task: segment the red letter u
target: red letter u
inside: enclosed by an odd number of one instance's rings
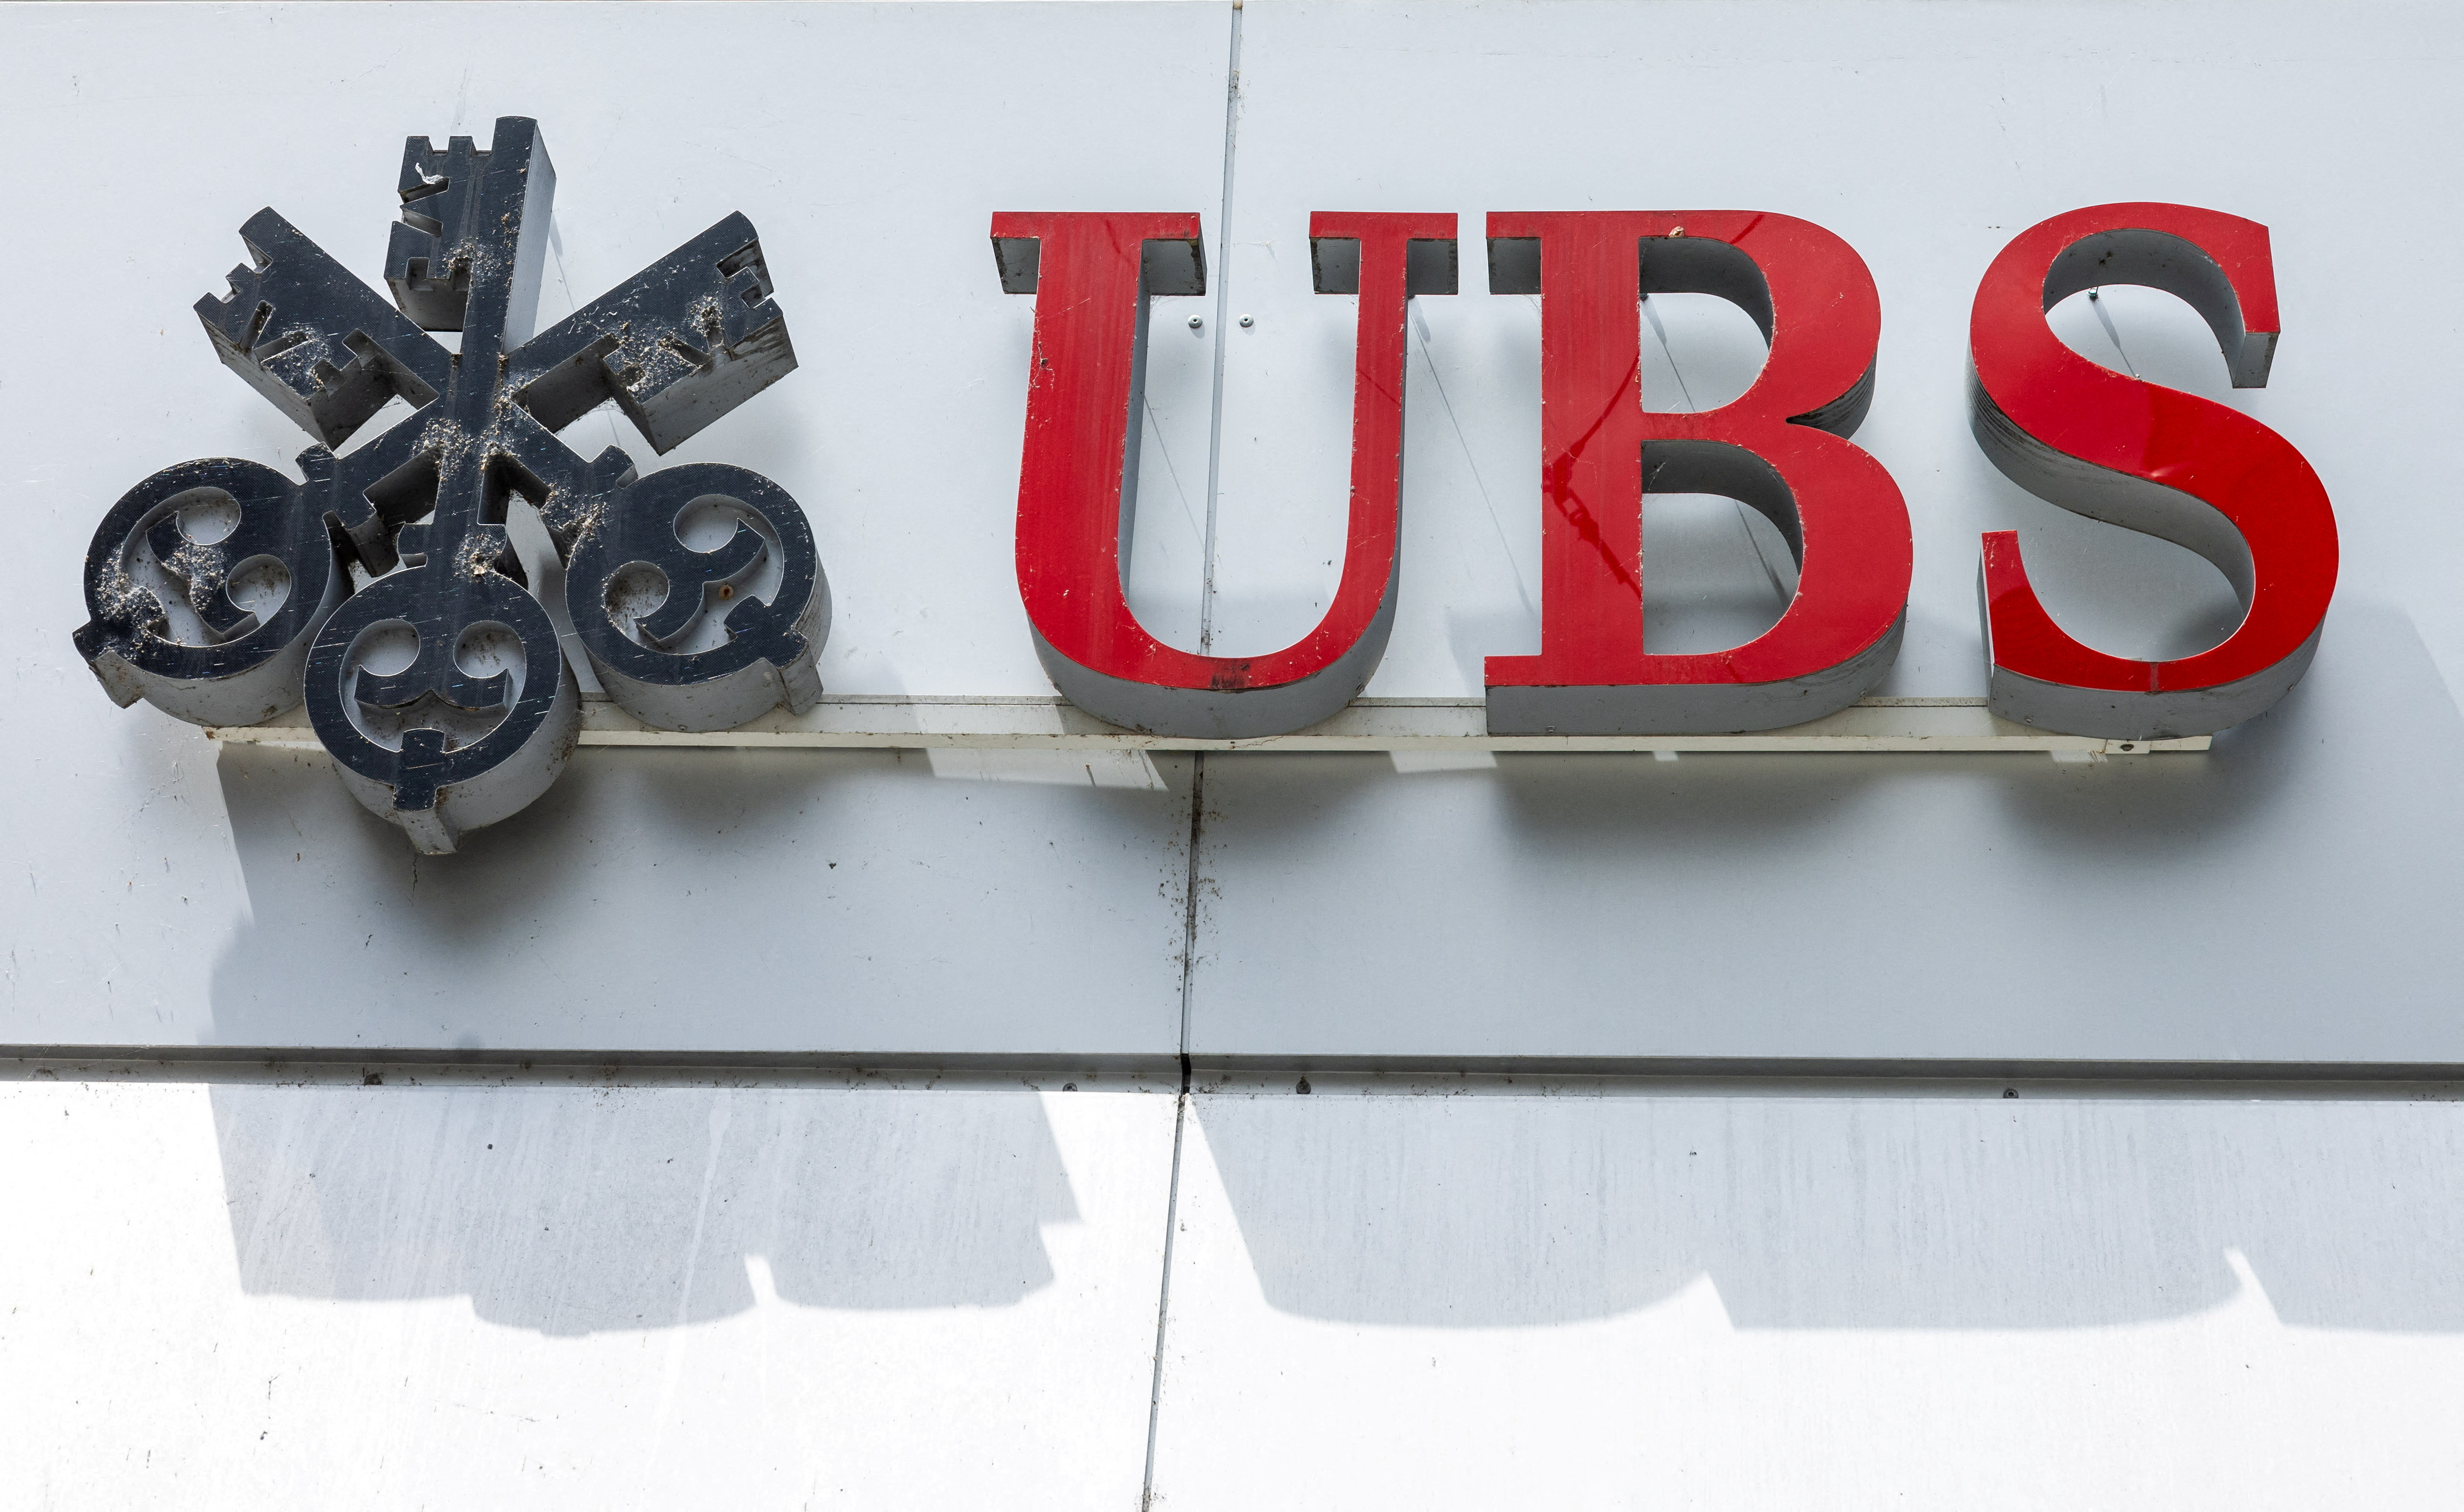
[[[1407,301],[1412,294],[1455,292],[1453,215],[1317,213],[1309,222],[1317,293],[1359,295],[1349,527],[1341,580],[1323,620],[1300,642],[1265,656],[1220,657],[1185,652],[1155,640],[1128,608],[1122,582],[1124,524],[1134,505],[1149,295],[1203,293],[1204,274],[1197,214],[998,213],[991,231],[1004,289],[1037,296],[1016,536],[1018,579],[1043,667],[1065,697],[1102,719],[1135,730],[1181,737],[1247,738],[1293,732],[1328,719],[1360,691],[1380,660],[1391,629],[1397,590]]]

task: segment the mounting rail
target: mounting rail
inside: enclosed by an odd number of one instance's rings
[[[2211,737],[2127,741],[2048,733],[1995,718],[1981,698],[1929,697],[1869,698],[1832,716],[1775,731],[1736,734],[1675,735],[1493,735],[1486,733],[1482,700],[1363,698],[1319,726],[1289,734],[1237,740],[1176,737],[1136,733],[1102,723],[1057,697],[942,697],[828,695],[805,714],[772,713],[737,729],[697,734],[649,729],[602,698],[584,699],[580,745],[765,749],[935,749],[1184,752],[1200,751],[1589,753],[2047,753],[2069,759],[2208,751]],[[260,725],[209,729],[214,740],[286,748],[318,748],[303,709]]]

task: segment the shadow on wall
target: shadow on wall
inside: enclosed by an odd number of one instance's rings
[[[475,834],[458,855],[423,857],[345,792],[323,755],[228,746],[217,763],[250,910],[213,966],[213,1043],[253,1046],[839,1052],[1056,1050],[1169,1055],[1176,1045],[1190,782],[1187,758],[1144,763],[1138,786],[936,780],[923,753],[583,749],[560,781],[527,810]],[[1019,957],[1061,937],[1117,964],[1101,979],[1020,978]]]
[[[2017,1059],[2464,1060],[2449,918],[2464,879],[2464,723],[2407,617],[2365,603],[2336,608],[2313,673],[2273,712],[2218,737],[2213,750],[2061,764],[2040,754],[1687,756],[1670,763],[1618,756],[1502,756],[1495,770],[1402,777],[1365,757],[1239,755],[1208,760],[1199,961],[1192,989],[1191,1051],[1201,1057],[1814,1056]]]
[[[1361,1055],[1364,1023],[1392,1054],[2072,1055],[2408,1059],[2454,1042],[2453,926],[2464,723],[2407,618],[2365,603],[2338,606],[2315,673],[2274,712],[2191,755],[2060,766],[2042,757],[1747,757],[1666,765],[1507,756],[1496,773],[1394,778],[1359,761],[1269,768],[1257,756],[1210,763],[1207,871],[1242,908],[1201,955],[1193,1031],[1199,1053]],[[1367,1325],[1512,1327],[1610,1317],[1653,1304],[1707,1277],[1738,1327],[2071,1327],[2152,1322],[2216,1307],[2242,1285],[2225,1254],[2236,1250],[2286,1325],[2400,1331],[2464,1331],[2464,1105],[2392,1101],[2045,1098],[1757,1095],[1200,1097],[1197,1121],[1270,1305],[1298,1315]],[[1371,898],[1369,869],[1450,879],[1441,908],[1418,899],[1353,931],[1264,929]]]
[[[2035,756],[1717,755],[1655,765],[1646,756],[1507,755],[1483,785],[1497,790],[1518,848],[1559,864],[1570,858],[1631,868],[1644,859],[1664,863],[1672,849],[1709,864],[1725,859],[1765,867],[1771,846],[1820,852],[1836,839],[1833,831],[1880,792],[1912,782],[1991,788],[1999,806],[2047,844],[2087,850],[2107,863],[2139,853],[2174,853],[2184,843],[2231,844],[2234,832],[2254,830],[2324,773],[2304,769],[2312,745],[2346,744],[2331,755],[2387,800],[2417,803],[2419,784],[2444,790],[2464,756],[2464,724],[2408,616],[2367,603],[2336,608],[2315,677],[2297,686],[2276,712],[2217,736],[2212,754],[2114,758],[2069,766]],[[1212,762],[1271,795],[1240,814],[1237,844],[1268,852],[1312,844],[1381,792],[1398,792],[1379,763],[1337,758],[1249,756]]]
[[[1573,1323],[1645,1308],[1707,1276],[1738,1328],[2050,1328],[2152,1322],[2217,1307],[2240,1286],[2223,1252],[2240,1249],[2281,1322],[2299,1326],[2406,1331],[2464,1331],[2464,1106],[2451,1103],[1759,1096],[1220,1096],[1198,1099],[1198,1122],[1269,1304],[1290,1314],[1355,1324],[1483,1327]]]
[[[250,914],[214,965],[212,1040],[222,1044],[358,1048],[811,1051],[1075,1049],[1170,1052],[1177,1028],[1189,772],[1167,761],[1172,790],[936,780],[920,754],[585,750],[541,800],[449,857],[422,857],[348,796],[321,756],[229,747],[219,760]],[[468,1296],[480,1318],[557,1335],[676,1325],[729,1315],[766,1298],[836,1309],[1013,1305],[1054,1279],[1041,1226],[1077,1216],[1050,1125],[1034,1092],[395,1085],[379,1088],[215,1086],[211,1099],[242,1284],[253,1293],[360,1300]],[[1102,984],[1021,973],[1030,947],[1064,937],[1120,965]]]
[[[1794,756],[1687,758],[1706,798],[1672,812],[1614,782],[1619,757],[1587,765],[1563,757],[1511,757],[1518,820],[1537,842],[1614,844],[1628,814],[1686,837],[1800,832],[1840,811],[1862,790],[1947,774],[1987,778],[2004,808],[2038,841],[2101,863],[2163,857],[2178,865],[2183,845],[2233,846],[2236,834],[2280,841],[2265,824],[2283,807],[2326,800],[2322,785],[2348,788],[2410,812],[2464,777],[2464,721],[2409,615],[2391,606],[2365,602],[2337,605],[2327,624],[2315,671],[2260,718],[2217,734],[2211,754],[2171,754],[2066,765],[2032,756],[1831,756],[1815,763]]]
[[[346,793],[324,754],[225,745],[217,766],[252,913],[216,962],[212,996],[215,1041],[226,1044],[516,1046],[564,1044],[552,1020],[595,999],[643,1016],[650,984],[674,980],[679,959],[704,983],[726,962],[728,979],[741,984],[776,953],[778,920],[762,917],[793,884],[820,889],[836,855],[789,847],[799,831],[847,823],[851,762],[797,765],[771,753],[584,751],[531,807],[468,837],[460,853],[427,857]],[[702,1011],[721,1007],[714,991]]]
[[[1079,1217],[1039,1096],[1029,1091],[649,1088],[591,1089],[491,1086],[357,1088],[219,1085],[210,1091],[240,1276],[248,1293],[362,1301],[469,1296],[479,1318],[559,1336],[692,1324],[746,1310],[767,1287],[787,1304],[847,1309],[1014,1305],[1054,1280],[1041,1226]]]

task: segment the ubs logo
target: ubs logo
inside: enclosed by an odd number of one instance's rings
[[[740,468],[696,464],[641,475],[615,447],[586,461],[556,432],[612,401],[662,454],[793,369],[796,360],[751,223],[734,214],[562,322],[532,335],[555,178],[533,121],[502,118],[490,148],[407,142],[383,297],[268,208],[242,229],[253,259],[196,308],[223,361],[316,436],[297,485],[262,464],[222,457],[165,468],[124,494],[93,538],[78,647],[111,694],[207,725],[255,724],[300,703],[358,799],[432,852],[536,800],[570,756],[581,717],[566,637],[620,707],[651,728],[707,733],[816,703],[829,597],[805,516],[779,486]],[[1541,648],[1486,659],[1489,734],[1682,735],[1780,729],[1845,710],[1888,672],[1904,626],[1913,554],[1908,508],[1884,465],[1851,440],[1873,400],[1881,302],[1864,261],[1835,233],[1781,213],[1700,210],[1490,213],[1485,230],[1488,291],[1541,300]],[[2238,387],[2265,383],[2280,326],[2267,229],[2211,209],[2143,202],[2075,209],[2020,233],[1986,271],[1970,312],[1969,418],[1980,448],[2011,478],[2064,509],[2180,542],[2218,566],[2241,599],[2242,622],[2213,648],[2159,663],[2108,655],[2069,637],[2038,603],[2012,532],[1984,537],[1978,597],[1992,712],[2067,734],[2150,740],[2217,732],[2270,708],[2310,665],[2338,573],[2337,526],[2321,482],[2292,445],[2240,412],[2089,362],[2054,337],[2045,314],[2069,296],[2113,282],[2167,289],[2203,315]],[[1458,223],[1449,214],[1317,213],[1309,228],[1314,288],[1357,298],[1348,537],[1341,581],[1320,625],[1283,651],[1229,658],[1176,649],[1140,626],[1122,589],[1152,296],[1205,290],[1198,214],[1036,212],[996,214],[990,235],[1001,287],[1036,299],[1018,496],[1017,583],[1039,659],[1066,697],[1111,724],[1164,736],[1233,740],[1294,733],[1333,716],[1365,686],[1385,648],[1397,595],[1409,300],[1459,291]],[[1798,580],[1777,625],[1725,652],[1653,655],[1643,645],[1642,497],[1651,493],[1725,493],[1767,515],[1794,555]],[[1756,382],[1732,404],[1677,416],[1640,406],[1638,302],[1652,292],[1716,294],[1747,310],[1770,344]],[[397,397],[411,413],[356,450],[335,450]],[[525,559],[510,530],[518,499],[553,547]]]
[[[88,620],[75,642],[110,694],[206,725],[251,725],[306,701],[314,728],[353,794],[429,853],[454,850],[459,833],[516,813],[554,782],[577,741],[581,699],[547,603],[557,602],[609,697],[647,725],[684,732],[731,729],[777,706],[802,712],[821,695],[814,661],[828,630],[829,594],[805,517],[783,489],[742,468],[695,464],[640,475],[619,448],[585,460],[556,432],[611,399],[662,454],[794,369],[797,361],[750,221],[734,213],[561,323],[533,335],[555,180],[535,121],[501,118],[487,151],[464,138],[407,142],[385,272],[389,303],[269,208],[242,228],[252,259],[195,307],[222,361],[320,442],[299,455],[302,483],[247,459],[209,458],[165,468],[130,489],[100,524],[84,565]],[[534,581],[507,530],[516,498],[536,512],[556,555],[532,564],[564,582]],[[397,396],[412,412],[348,453],[336,450]],[[461,333],[451,351],[430,331]]]
[[[1853,248],[1820,226],[1774,212],[1614,211],[1489,213],[1485,230],[1489,293],[1538,296],[1541,307],[1541,650],[1485,659],[1486,722],[1490,734],[1649,735],[1771,731],[1838,712],[1871,690],[1889,670],[1902,635],[1912,571],[1911,521],[1900,490],[1880,461],[1851,442],[1873,399],[1881,311],[1872,276]],[[1978,594],[1992,713],[2061,734],[2142,741],[2214,733],[2265,712],[2309,667],[2338,574],[2337,528],[2324,486],[2294,446],[2239,411],[2092,363],[2055,337],[2045,314],[2073,294],[2112,283],[2173,292],[2205,318],[2237,387],[2265,384],[2280,328],[2267,229],[2197,207],[2138,202],[2086,208],[2046,220],[2010,242],[1980,281],[1969,322],[1969,421],[1981,449],[2012,480],[2066,510],[2182,543],[2219,568],[2245,610],[2233,633],[2205,652],[2157,663],[2108,655],[2071,638],[2040,605],[2010,531],[1984,537]],[[1359,295],[1350,527],[1340,586],[1317,628],[1281,652],[1240,658],[1193,655],[1157,642],[1129,612],[1120,579],[1120,523],[1134,482],[1149,296],[1204,291],[1198,215],[997,214],[990,231],[1004,288],[1037,297],[1018,516],[1018,575],[1045,668],[1069,699],[1107,720],[1159,734],[1243,739],[1302,729],[1342,709],[1374,672],[1394,615],[1405,367],[1401,334],[1410,298],[1458,292],[1455,216],[1318,213],[1309,229],[1317,291]],[[1643,642],[1642,499],[1650,492],[1724,493],[1768,515],[1794,557],[1799,578],[1779,623],[1745,646],[1699,655],[1650,654]],[[1770,346],[1757,381],[1734,402],[1698,413],[1652,413],[1640,405],[1639,300],[1661,292],[1719,295],[1752,317]]]

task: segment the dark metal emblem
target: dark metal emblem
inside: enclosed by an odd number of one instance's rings
[[[390,304],[269,208],[242,227],[252,262],[231,272],[230,297],[205,296],[195,307],[222,361],[321,442],[298,455],[301,483],[247,459],[209,458],[163,469],[124,494],[97,530],[84,571],[89,619],[75,643],[110,695],[204,725],[252,725],[306,702],[313,726],[353,794],[429,853],[454,850],[459,833],[511,816],[541,794],[560,773],[580,733],[580,699],[553,603],[611,699],[648,726],[691,732],[734,728],[775,707],[807,710],[822,692],[814,662],[828,630],[829,596],[807,521],[792,497],[765,477],[736,467],[692,464],[641,476],[619,448],[585,460],[556,432],[610,400],[663,454],[793,369],[797,362],[751,222],[734,213],[548,331],[533,334],[555,177],[535,121],[503,117],[484,152],[468,138],[407,141],[385,270]],[[536,513],[557,555],[532,581],[506,528],[517,499]],[[363,447],[335,450],[397,395],[413,412]],[[460,331],[458,353],[428,336]]]

